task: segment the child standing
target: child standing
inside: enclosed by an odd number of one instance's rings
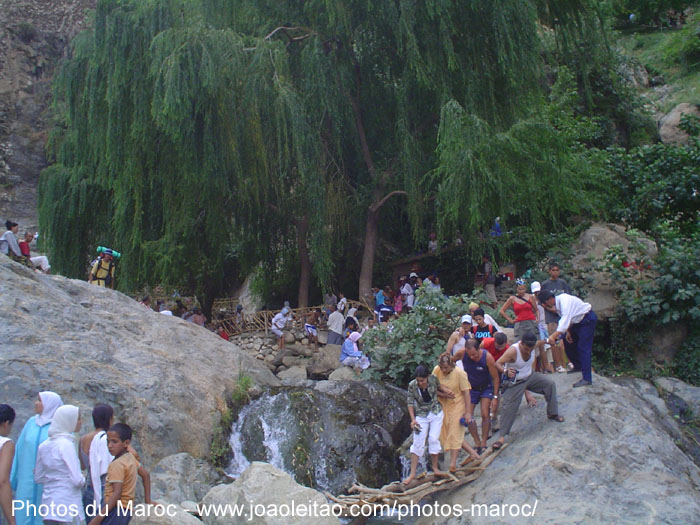
[[[132,429],[127,425],[120,422],[111,427],[107,433],[107,444],[109,451],[115,458],[108,466],[103,505],[99,514],[90,521],[90,525],[98,525],[102,523],[106,525],[126,525],[132,520],[128,505],[134,500],[137,474],[143,478],[145,502],[151,505],[150,492],[150,475],[139,463],[129,449],[132,436]]]
[[[35,482],[43,485],[43,491],[41,505],[50,510],[43,518],[43,525],[84,524],[85,516],[83,511],[81,490],[85,482],[80,467],[78,456],[76,452],[74,433],[78,431],[81,424],[78,407],[71,405],[63,405],[56,410],[48,432],[49,438],[39,446],[34,474]]]

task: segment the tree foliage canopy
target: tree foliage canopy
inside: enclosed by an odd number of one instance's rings
[[[579,204],[583,163],[553,120],[537,116],[544,103],[540,32],[546,27],[565,50],[585,31],[596,31],[596,2],[581,0],[379,1],[99,0],[92,29],[78,36],[55,84],[56,130],[50,143],[55,164],[43,174],[40,189],[40,221],[58,270],[80,277],[90,248],[105,243],[123,252],[118,287],[130,290],[149,281],[183,285],[211,295],[222,287],[225,266],[232,256],[242,265],[265,259],[273,267],[294,249],[290,238],[303,222],[309,231],[299,242],[309,248],[318,282],[328,282],[338,248],[350,232],[349,215],[383,203],[381,196],[397,190],[408,195],[408,216],[417,235],[425,220],[438,219],[443,233],[458,227],[474,233],[496,214],[533,226],[557,220]]]

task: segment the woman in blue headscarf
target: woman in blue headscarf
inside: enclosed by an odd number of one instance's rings
[[[53,392],[45,391],[38,394],[34,407],[37,415],[27,421],[17,441],[10,479],[12,488],[15,492],[15,500],[26,503],[22,508],[15,511],[16,525],[42,525],[41,517],[30,510],[38,508],[41,503],[43,486],[34,482],[34,470],[37,452],[39,445],[48,438],[48,432],[50,424],[57,409],[63,404],[60,396]]]

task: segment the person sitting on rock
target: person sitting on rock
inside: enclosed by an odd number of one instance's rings
[[[543,348],[546,341],[542,340],[538,341],[536,335],[528,332],[523,335],[520,342],[513,344],[496,362],[496,367],[500,373],[504,374],[502,398],[502,423],[499,434],[499,438],[493,445],[494,450],[500,449],[510,431],[523,395],[526,389],[545,396],[547,403],[547,411],[548,419],[558,422],[563,422],[564,418],[558,413],[558,405],[556,393],[556,385],[552,379],[543,374],[533,371],[536,347]]]
[[[500,383],[499,373],[492,355],[486,350],[477,347],[474,339],[466,340],[464,347],[455,354],[454,358],[460,359],[463,365],[463,369],[466,373],[471,387],[470,393],[471,403],[467,408],[469,417],[464,419],[469,423],[468,428],[474,439],[477,454],[481,455],[487,447],[487,440],[489,435],[490,425],[491,404],[493,399],[497,400]],[[481,408],[482,435],[480,440],[477,425],[473,418],[474,409],[479,403]]]
[[[274,335],[278,337],[278,350],[281,350],[285,348],[285,340],[283,331],[286,326],[288,318],[287,315],[289,313],[289,309],[285,306],[281,311],[274,316],[271,323],[271,330]]]
[[[26,232],[23,240],[18,243],[23,256],[30,261],[34,268],[39,268],[43,273],[48,274],[50,273],[50,266],[47,256],[37,256],[31,257],[30,244],[34,239],[34,233]]]
[[[407,399],[408,409],[411,420],[410,428],[413,432],[413,440],[410,449],[410,475],[401,482],[407,484],[411,483],[415,478],[418,461],[424,455],[426,437],[428,441],[428,451],[430,455],[433,474],[439,476],[445,476],[444,472],[439,469],[439,455],[442,449],[440,443],[440,435],[443,419],[443,410],[438,398],[439,383],[436,376],[432,375],[424,365],[419,365],[415,371],[415,378],[408,385]]]
[[[317,311],[313,311],[306,315],[304,327],[304,331],[309,342],[309,346],[313,343],[314,350],[318,348],[318,336],[317,325],[319,321],[320,317],[320,313]]]
[[[358,374],[362,370],[367,369],[370,365],[369,358],[364,355],[359,349],[358,341],[361,337],[360,333],[355,331],[351,333],[349,337],[344,341],[341,348],[340,361],[342,365],[353,367]]]
[[[18,262],[27,266],[33,268],[28,258],[23,255],[18,243],[16,236],[18,231],[18,224],[9,220],[5,223],[7,230],[0,238],[0,252],[10,257],[13,261]]]

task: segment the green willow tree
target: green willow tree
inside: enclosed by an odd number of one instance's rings
[[[349,232],[347,215],[354,204],[364,209],[364,237],[358,295],[369,296],[383,207],[394,197],[403,195],[414,235],[418,235],[425,217],[435,213],[443,232],[466,220],[467,236],[488,220],[504,197],[518,203],[548,190],[557,176],[563,189],[543,206],[520,205],[511,215],[531,224],[553,221],[572,208],[570,188],[578,188],[571,156],[551,122],[533,117],[544,102],[540,34],[547,20],[564,46],[588,27],[596,3],[591,0],[427,0],[419,2],[392,0],[316,0],[280,2],[276,0],[99,0],[93,30],[80,36],[55,85],[59,128],[52,141],[56,163],[42,177],[40,217],[59,267],[77,273],[87,245],[106,241],[125,252],[122,287],[130,288],[145,281],[187,282],[211,297],[220,287],[227,244],[243,238],[261,260],[275,261],[294,235],[301,267],[299,302],[305,302],[312,268],[322,286],[327,286],[333,270],[333,253]],[[453,186],[480,197],[470,203],[449,195]],[[62,246],[71,235],[81,240],[72,248]]]
[[[340,224],[345,206],[337,194],[343,187],[327,180],[334,172],[310,129],[305,99],[291,85],[286,48],[282,43],[265,38],[250,46],[246,39],[230,30],[215,29],[204,19],[201,2],[160,1],[143,2],[99,1],[93,31],[82,33],[73,44],[71,57],[57,77],[55,107],[60,122],[51,142],[57,163],[43,174],[40,192],[40,219],[57,266],[68,275],[81,276],[88,247],[106,243],[124,252],[118,282],[121,289],[132,289],[146,282],[164,282],[187,286],[211,300],[222,287],[224,262],[229,243],[241,240],[256,253],[246,255],[247,261],[274,260],[283,255],[290,236],[296,235],[301,268],[299,304],[307,303],[313,257],[318,280],[326,282],[332,271],[330,253],[333,240],[325,226]]]

